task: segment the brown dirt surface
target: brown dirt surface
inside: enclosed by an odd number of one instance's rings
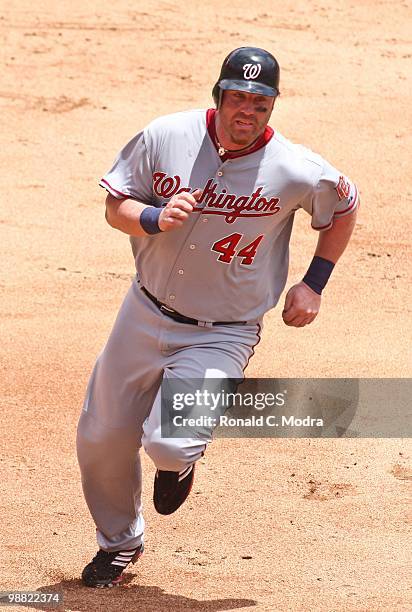
[[[408,439],[292,439],[216,440],[200,463],[191,497],[176,515],[166,519],[155,514],[151,501],[153,465],[143,457],[147,552],[130,573],[126,586],[105,592],[84,588],[78,579],[82,568],[95,551],[94,528],[83,500],[75,451],[75,431],[87,380],[96,356],[103,345],[134,270],[127,239],[104,223],[104,193],[96,184],[124,143],[153,117],[178,110],[211,106],[211,89],[226,53],[248,43],[270,49],[281,62],[281,95],[270,123],[287,137],[311,147],[355,180],[363,194],[359,222],[352,240],[330,281],[317,322],[303,329],[286,328],[281,319],[282,303],[266,316],[264,336],[246,374],[250,377],[410,377],[411,304],[410,300],[411,136],[411,6],[407,1],[353,0],[199,2],[158,1],[66,2],[2,2],[0,24],[2,64],[0,94],[2,125],[0,248],[1,258],[1,398],[3,419],[0,516],[2,527],[0,590],[63,591],[65,611],[173,610],[340,611],[410,611],[410,515],[411,445]],[[303,211],[295,222],[288,287],[302,277],[317,240]]]

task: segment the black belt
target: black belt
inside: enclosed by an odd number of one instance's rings
[[[187,317],[181,314],[165,305],[149,292],[145,287],[140,287],[145,294],[158,308],[162,313],[178,322],[188,324],[204,327],[214,326],[229,325],[246,325],[247,321],[234,322],[232,321],[206,322],[202,322],[197,320],[193,318]]]

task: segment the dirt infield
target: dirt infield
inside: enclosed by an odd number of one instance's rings
[[[224,2],[113,2],[31,2],[3,3],[0,14],[3,67],[0,88],[2,124],[0,251],[3,264],[1,275],[1,397],[3,424],[0,458],[1,476],[0,518],[2,527],[0,590],[63,591],[66,611],[176,610],[365,611],[410,611],[410,522],[411,445],[409,440],[258,440],[216,440],[200,463],[191,497],[177,514],[167,519],[155,514],[151,501],[154,466],[143,457],[147,554],[131,571],[125,587],[104,592],[83,588],[78,577],[95,548],[94,528],[83,499],[75,451],[75,430],[87,380],[97,353],[101,350],[134,271],[127,238],[104,223],[104,193],[96,183],[122,145],[152,118],[172,111],[212,106],[211,91],[225,54],[239,45],[251,44],[272,50],[281,64],[281,95],[270,124],[291,139],[311,147],[353,178],[361,190],[362,205],[353,240],[333,274],[316,323],[303,329],[287,328],[280,317],[283,301],[265,317],[264,337],[246,373],[250,377],[410,377],[411,302],[410,298],[411,146],[412,102],[407,77],[412,55],[410,35],[411,9],[409,2],[331,0],[297,1]],[[309,217],[302,211],[295,221],[288,287],[301,277],[311,259],[317,236],[310,228]]]

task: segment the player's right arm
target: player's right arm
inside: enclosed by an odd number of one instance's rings
[[[110,226],[123,232],[131,236],[149,236],[140,223],[140,216],[147,205],[129,198],[116,198],[109,193],[106,198],[106,219]],[[201,190],[197,190],[192,194],[185,192],[173,196],[166,206],[160,210],[158,222],[159,229],[163,232],[172,230],[176,228],[181,227],[188,218],[201,194]]]

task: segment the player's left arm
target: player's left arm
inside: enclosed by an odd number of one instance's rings
[[[322,280],[327,279],[333,268],[345,250],[348,244],[356,223],[357,213],[357,207],[353,212],[340,218],[334,218],[332,226],[328,229],[320,231],[317,245],[312,263],[304,280],[291,287],[287,293],[282,316],[284,323],[289,326],[302,327],[311,323],[316,317],[319,311],[321,302]],[[311,275],[311,268],[315,272]],[[314,288],[309,286],[308,281]]]

